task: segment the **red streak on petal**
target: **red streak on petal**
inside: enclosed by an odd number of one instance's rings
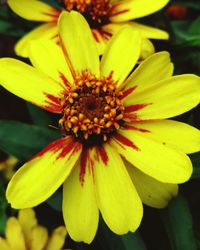
[[[97,155],[101,157],[101,159],[106,166],[107,164],[109,159],[104,147],[102,146],[103,147],[98,147],[96,148],[97,154]]]
[[[84,180],[87,169],[91,175],[92,173],[93,180],[94,182],[94,158],[93,160],[90,154],[90,149],[86,148],[83,148],[82,155],[81,153],[80,166],[80,170],[79,179],[82,187],[84,184]]]
[[[143,133],[150,132],[150,131],[142,128],[138,128],[130,125],[124,125],[124,129],[127,130],[133,130],[143,132]]]
[[[61,11],[54,8],[52,8],[52,12],[55,12],[53,13],[42,12],[42,14],[48,16],[52,17],[52,21],[57,21],[61,12]],[[41,21],[43,21],[42,19]]]
[[[78,151],[81,150],[82,145],[78,142],[75,142],[73,138],[71,137],[65,137],[52,142],[35,156],[34,158],[40,157],[47,153],[48,152],[57,153],[55,152],[60,152],[56,158],[55,160],[66,157],[70,152],[72,152],[71,153],[68,159],[70,159],[71,156]]]
[[[112,7],[110,15],[111,17],[114,16],[126,13],[127,12],[129,12],[129,9],[126,9],[117,11],[117,8],[121,5],[123,5],[123,3],[118,3],[116,4]]]
[[[124,136],[120,134],[116,134],[114,138],[120,142],[122,144],[129,147],[133,148],[134,150],[139,151],[139,148],[131,141],[126,137],[124,137]]]
[[[130,113],[130,112],[134,112],[142,109],[149,105],[150,104],[134,104],[136,105],[132,105],[125,107],[125,112]]]
[[[132,93],[137,87],[138,86],[134,86],[130,88],[124,91],[123,92],[123,96],[119,99],[123,99]]]
[[[47,101],[46,99],[47,104],[48,105],[44,106],[44,108],[51,112],[57,113],[61,113],[62,109],[62,107],[61,107],[59,98],[50,94],[44,93],[45,95],[48,99]]]
[[[138,118],[136,114],[133,114],[125,113],[123,119],[128,121],[131,122],[138,122],[142,121],[142,120]]]
[[[88,150],[87,148],[83,148],[82,155],[81,153],[80,166],[80,170],[79,179],[82,186],[83,186],[84,182],[84,178],[86,173],[86,169],[88,162]]]
[[[99,43],[100,41],[99,37],[98,36],[98,31],[95,29],[92,30],[92,31],[95,41]]]
[[[60,76],[60,77],[62,81],[68,89],[70,87],[70,83],[69,82],[63,73],[59,72]]]
[[[67,52],[67,50],[64,45],[60,35],[59,34],[59,39],[61,47],[63,52],[68,65],[72,74],[73,78],[75,78],[76,74],[75,70],[74,69],[71,61],[69,56]]]

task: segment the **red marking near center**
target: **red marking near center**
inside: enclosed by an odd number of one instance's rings
[[[133,148],[134,150],[139,151],[139,148],[131,141],[126,137],[120,134],[116,134],[114,138],[122,144],[129,147]]]
[[[63,73],[59,72],[60,77],[62,81],[65,85],[68,89],[70,87],[70,83],[69,82]]]
[[[133,130],[142,132],[147,133],[145,132],[149,132],[151,131],[142,128],[138,128],[134,126],[130,125],[124,125],[123,129],[124,128],[126,130]]]
[[[80,170],[79,179],[82,186],[83,186],[84,182],[84,178],[86,173],[86,169],[88,162],[88,150],[87,148],[83,148],[82,155],[81,153],[80,166]]]
[[[119,99],[123,99],[132,93],[137,87],[138,86],[134,86],[130,88],[129,88],[124,91],[123,92],[123,96]]]
[[[73,138],[71,137],[65,137],[52,142],[35,156],[34,158],[40,157],[44,155],[45,153],[50,152],[57,153],[55,152],[60,152],[56,158],[56,160],[63,158],[67,155],[73,150],[72,154],[81,148],[81,144],[77,142],[74,142]]]
[[[125,112],[128,113],[134,112],[142,109],[149,105],[150,104],[134,104],[136,105],[132,105],[125,107]]]
[[[101,158],[101,159],[106,166],[107,164],[109,159],[106,151],[104,147],[102,145],[101,147],[97,147],[96,149],[97,153]]]
[[[47,110],[54,113],[61,113],[62,109],[62,107],[61,107],[59,98],[50,94],[46,93],[43,94],[48,98],[46,101],[47,105],[43,107]]]

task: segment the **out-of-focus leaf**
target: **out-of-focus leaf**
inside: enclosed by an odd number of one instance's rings
[[[2,184],[1,179],[0,182],[0,234],[4,234],[5,232],[5,227],[7,219],[6,210],[6,209],[8,205],[5,195],[5,190]]]
[[[147,249],[144,242],[141,237],[138,231],[134,233],[129,233],[125,235],[121,236],[115,234],[109,230],[109,229],[101,219],[100,222],[101,228],[105,237],[107,243],[110,250],[134,250],[132,249],[141,250],[147,250]]]
[[[192,154],[191,153],[190,158],[191,159],[193,166],[193,172],[192,177],[193,179],[198,178],[200,178],[200,152]]]
[[[36,125],[47,126],[49,126],[51,124],[51,120],[48,115],[47,112],[42,109],[37,107],[34,105],[30,103],[27,103],[27,107],[32,120]]]
[[[197,250],[197,246],[195,236],[194,238],[193,225],[192,218],[188,204],[186,200],[183,196],[179,194],[176,198],[172,199],[167,208],[161,212],[161,215],[167,232],[171,243],[172,250]]]
[[[1,20],[1,17],[0,20],[0,33],[4,33],[9,29],[12,27],[11,23],[9,23],[9,22],[5,20]]]
[[[54,209],[54,210],[58,211],[62,211],[62,194],[60,190],[59,190],[54,194],[46,201],[48,205]]]
[[[45,128],[40,126],[32,125],[16,121],[4,120],[0,120],[0,148],[7,153],[11,155],[15,156],[19,159],[24,160],[28,159],[38,152],[46,146],[51,142],[61,137],[60,133],[49,128]]]

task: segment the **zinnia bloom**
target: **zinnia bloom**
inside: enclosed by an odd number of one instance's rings
[[[103,218],[112,231],[118,234],[123,234],[129,231],[135,232],[141,221],[143,212],[142,203],[158,208],[165,206],[170,198],[177,193],[177,183],[185,182],[190,178],[192,171],[191,162],[185,153],[191,153],[200,150],[200,134],[198,130],[183,123],[165,119],[184,113],[198,104],[200,99],[200,79],[194,75],[182,75],[172,77],[173,67],[167,52],[156,53],[143,62],[134,72],[130,74],[136,63],[140,54],[141,38],[138,33],[130,26],[124,27],[111,39],[100,62],[95,43],[88,25],[82,15],[73,11],[69,13],[64,11],[59,20],[59,30],[63,52],[60,47],[50,41],[35,41],[30,44],[30,57],[33,67],[14,59],[4,58],[0,60],[0,81],[5,88],[22,98],[47,110],[61,115],[59,122],[63,138],[53,142],[17,171],[9,183],[7,190],[7,197],[13,208],[25,208],[35,206],[44,201],[54,193],[63,183],[63,214],[67,230],[72,238],[77,241],[92,242],[97,230],[100,210]]]
[[[5,179],[10,180],[13,175],[15,172],[14,168],[15,168],[18,162],[18,159],[16,157],[9,155],[4,155],[5,154],[0,151],[0,155],[2,154],[3,156],[1,160],[0,158],[0,170],[2,173]]]
[[[31,40],[39,38],[46,38],[51,39],[56,42],[58,42],[58,37],[57,22],[62,9],[69,10],[75,10],[83,14],[92,29],[93,35],[97,43],[100,55],[104,51],[105,45],[112,35],[118,31],[122,27],[128,23],[132,25],[135,30],[140,30],[144,38],[159,39],[168,39],[168,34],[164,31],[135,22],[130,22],[130,20],[135,19],[149,15],[163,8],[170,0],[120,0],[122,1],[114,0],[63,0],[59,1],[61,8],[57,9],[41,1],[35,0],[8,0],[8,4],[13,11],[20,16],[28,20],[42,22],[44,23],[23,37],[16,45],[16,53],[21,56],[27,57],[28,55],[27,43]],[[146,39],[143,42],[145,47],[148,47],[148,55],[152,50],[152,44]],[[71,28],[66,25],[66,29]]]
[[[25,250],[61,250],[65,242],[66,230],[64,226],[60,226],[53,231],[50,237],[48,236],[48,232],[46,228],[42,226],[38,225],[37,219],[36,219],[34,209],[24,209],[19,211],[18,218],[12,217],[9,218],[6,225],[6,239],[0,238],[0,249],[3,250],[18,250],[16,249]]]

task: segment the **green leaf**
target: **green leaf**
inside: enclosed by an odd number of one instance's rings
[[[27,103],[27,107],[32,120],[36,125],[47,126],[49,126],[51,124],[51,120],[48,115],[47,112],[30,103]]]
[[[2,183],[2,180],[0,180],[0,234],[5,234],[5,228],[7,219],[6,210],[8,206],[8,205],[5,195],[5,190]]]
[[[17,158],[25,160],[30,158],[46,146],[51,142],[61,137],[61,135],[59,132],[52,129],[34,125],[27,124],[20,122],[16,121],[4,120],[0,120],[0,148],[7,153],[17,157]]]
[[[134,250],[132,249],[139,250],[146,250],[146,248],[145,244],[140,235],[138,231],[134,233],[129,233],[125,235],[121,236],[117,235],[110,231],[110,230],[103,221],[102,218],[100,221],[100,225],[107,243],[110,250]]]
[[[192,180],[193,179],[200,178],[200,152],[195,153],[190,155],[189,156],[192,162],[193,166]]]
[[[61,210],[62,212],[62,195],[61,191],[58,190],[55,194],[54,194],[46,201],[48,205],[54,209],[55,210],[60,212]]]
[[[186,200],[183,196],[179,194],[176,198],[172,199],[168,207],[163,211],[161,213],[162,218],[171,243],[172,249],[173,250],[197,250],[196,240],[194,236],[193,227],[192,217],[191,214],[188,204]]]

